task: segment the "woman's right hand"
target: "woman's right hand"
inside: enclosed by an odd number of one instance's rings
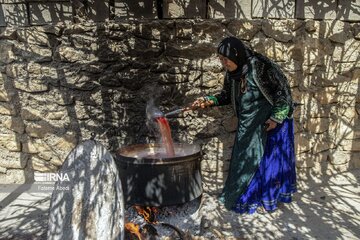
[[[209,107],[214,105],[214,101],[212,100],[207,100],[206,97],[201,97],[199,98],[198,98],[192,103],[191,108],[193,109],[200,108],[204,108]]]

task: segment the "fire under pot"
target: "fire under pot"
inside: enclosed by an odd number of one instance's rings
[[[138,144],[124,147],[118,150],[116,154],[116,159],[125,199],[125,204],[129,205],[152,206],[165,206],[181,204],[191,201],[201,196],[202,192],[202,184],[200,167],[201,155],[201,150],[199,146],[194,144],[174,144],[175,157],[167,157],[165,148],[157,144]]]

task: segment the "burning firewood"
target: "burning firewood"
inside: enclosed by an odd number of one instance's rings
[[[135,235],[137,238],[137,239],[141,240],[143,239],[141,234],[140,231],[140,226],[136,224],[129,222],[131,223],[126,223],[125,226],[126,231],[125,232],[125,239],[129,239],[129,240],[134,238]]]
[[[148,207],[134,206],[135,210],[143,217],[146,222],[155,224],[158,222],[155,220],[156,216],[157,212],[158,212],[157,208],[153,207]]]
[[[141,227],[138,225],[130,223],[126,224],[126,229],[140,240],[154,240],[158,239],[158,232],[156,228],[160,226],[173,230],[172,235],[170,239],[191,240],[191,236],[185,233],[177,227],[171,224],[163,222],[159,222],[156,218],[160,210],[155,207],[145,207],[133,205],[133,209],[146,221],[145,225]]]

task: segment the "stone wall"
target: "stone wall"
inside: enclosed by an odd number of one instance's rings
[[[327,0],[323,1],[303,0],[193,0],[107,0],[103,1],[91,0],[0,0],[0,27],[5,26],[32,26],[50,24],[54,24],[60,22],[80,22],[85,20],[87,22],[102,22],[112,20],[159,19],[260,19],[292,19],[341,20],[351,22],[360,21],[360,0]]]
[[[360,96],[359,89],[360,63],[359,59],[360,45],[360,24],[340,21],[290,20],[188,20],[174,20],[132,21],[100,23],[64,24],[24,27],[8,27],[1,30],[0,43],[0,183],[8,183],[32,181],[34,171],[56,171],[72,148],[80,141],[90,138],[92,133],[97,133],[97,139],[113,152],[123,145],[155,141],[155,136],[146,125],[145,108],[148,101],[153,98],[157,106],[165,111],[190,103],[197,97],[218,92],[222,88],[223,72],[215,52],[218,42],[227,35],[237,35],[257,51],[269,56],[281,65],[290,81],[295,101],[303,104],[295,110],[297,167],[300,179],[312,179],[338,171],[343,171],[360,166]],[[202,164],[205,188],[215,190],[220,188],[227,170],[234,135],[235,123],[230,106],[226,106],[186,113],[170,120],[174,141],[202,144],[204,151]]]

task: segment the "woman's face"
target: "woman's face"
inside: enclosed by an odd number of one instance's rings
[[[226,57],[223,57],[225,56],[219,54],[218,56],[223,66],[226,70],[231,72],[236,70],[238,66],[236,66],[238,65]]]

